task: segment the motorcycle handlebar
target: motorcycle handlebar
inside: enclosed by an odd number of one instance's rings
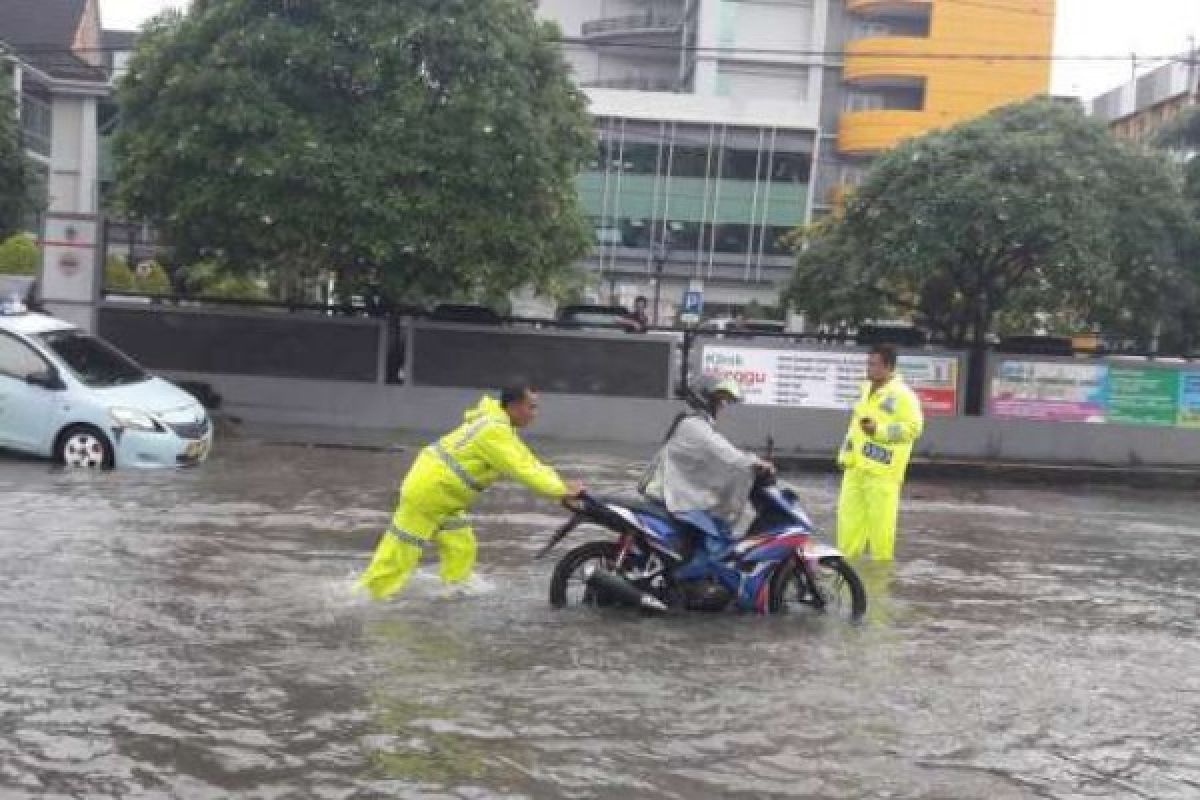
[[[585,490],[578,495],[565,497],[560,501],[562,506],[573,513],[578,514],[586,510],[589,506],[594,504],[594,501]]]

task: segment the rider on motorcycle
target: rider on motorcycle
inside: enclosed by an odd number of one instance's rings
[[[676,517],[694,528],[703,546],[694,546],[692,556],[684,571],[689,572],[717,556],[729,543],[734,525],[742,513],[757,473],[774,473],[773,465],[751,453],[738,449],[716,430],[716,418],[723,408],[742,399],[740,388],[735,380],[705,377],[685,395],[689,408],[674,420],[660,449],[651,462],[638,487],[643,495],[663,505]]]

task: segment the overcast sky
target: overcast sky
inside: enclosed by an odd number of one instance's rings
[[[1134,52],[1143,57],[1182,53],[1188,48],[1188,34],[1200,38],[1200,0],[1058,0],[1056,56],[1098,55],[1126,55]],[[1059,61],[1055,65],[1052,89],[1055,93],[1093,97],[1129,79],[1131,68],[1130,60],[1122,63]],[[100,0],[105,27],[121,29],[134,28],[150,16],[167,8],[182,8],[187,0]]]

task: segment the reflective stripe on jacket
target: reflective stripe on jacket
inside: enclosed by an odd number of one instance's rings
[[[465,412],[463,424],[437,441],[423,452],[406,483],[414,479],[427,486],[435,485],[459,499],[464,507],[479,493],[500,479],[509,478],[519,482],[539,494],[555,500],[565,496],[567,488],[555,470],[539,461],[522,441],[499,401],[486,395],[476,407]]]

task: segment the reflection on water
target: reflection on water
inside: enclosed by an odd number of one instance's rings
[[[203,469],[182,473],[85,475],[51,471],[34,462],[0,461],[0,797],[644,797],[1193,798],[1200,780],[1195,702],[1200,697],[1196,499],[1184,494],[910,486],[896,564],[859,563],[870,601],[866,624],[855,627],[803,612],[774,619],[734,613],[666,618],[547,608],[550,562],[530,562],[561,516],[516,488],[499,489],[479,509],[480,556],[491,591],[446,599],[429,569],[395,602],[372,606],[350,590],[387,518],[403,456],[234,444]],[[623,455],[558,455],[601,492],[627,488],[639,468]],[[818,522],[830,528],[836,483],[822,476],[799,476],[799,489]]]

